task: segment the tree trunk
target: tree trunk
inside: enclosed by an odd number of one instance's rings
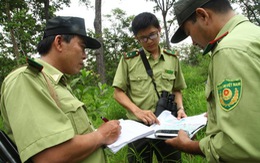
[[[166,36],[165,40],[167,48],[169,49],[171,48],[169,38],[169,32],[168,28],[172,25],[168,25],[170,26],[168,27],[166,17],[167,17],[167,13],[171,10],[172,10],[174,2],[176,1],[174,0],[151,0],[149,1],[154,1],[156,4],[156,11],[160,10],[162,14],[163,19],[163,23],[165,32],[165,36]]]
[[[101,82],[102,83],[106,83],[105,67],[104,56],[104,49],[103,45],[102,30],[101,13],[101,6],[102,0],[95,0],[95,17],[94,24],[95,32],[97,36],[98,41],[100,42],[102,46],[98,49],[95,51],[97,66],[97,71],[100,76]]]
[[[47,23],[50,17],[49,10],[50,5],[49,4],[49,0],[44,0],[44,10],[46,22]]]
[[[170,48],[169,35],[168,28],[166,20],[166,15],[167,15],[166,11],[162,11],[163,19],[164,27],[166,38],[166,45],[169,50]]]
[[[9,31],[10,33],[11,39],[13,46],[13,52],[16,59],[17,65],[19,65],[19,53],[18,46],[17,42],[15,38],[15,33],[13,27],[10,27]],[[9,3],[10,2],[6,1],[6,13],[8,22],[12,22],[11,14],[10,13],[10,8]]]

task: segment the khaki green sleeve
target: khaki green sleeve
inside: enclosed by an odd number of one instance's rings
[[[126,92],[127,90],[127,86],[129,85],[128,76],[129,72],[128,74],[128,66],[125,59],[123,58],[125,57],[121,57],[120,61],[118,65],[117,70],[115,74],[112,86],[115,87],[117,87],[121,89]]]
[[[182,71],[181,66],[178,58],[177,60],[176,69],[175,76],[176,78],[174,84],[174,90],[182,90],[186,88],[187,87]]]
[[[16,76],[16,79],[10,80],[5,84],[4,88],[4,92],[2,92],[2,97],[5,102],[3,107],[8,109],[3,112],[4,116],[8,117],[8,121],[13,133],[13,137],[18,148],[22,161],[25,161],[34,155],[43,150],[50,147],[61,143],[66,141],[70,139],[74,136],[74,131],[72,126],[69,120],[65,114],[58,108],[55,102],[50,95],[47,87],[41,78],[27,72],[22,72]]]

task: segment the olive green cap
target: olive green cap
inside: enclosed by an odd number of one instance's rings
[[[84,40],[87,49],[88,48],[93,49],[97,49],[101,47],[101,44],[95,39],[91,37],[87,36],[85,28],[85,22],[83,18],[77,17],[62,16],[58,16],[48,20],[44,33],[44,37],[43,38],[50,36],[56,35],[67,34],[77,35],[81,36]]]
[[[173,36],[172,35],[171,42],[173,43],[177,43],[183,40],[188,37],[185,33],[182,27],[183,23],[196,11],[196,9],[204,5],[205,4],[211,0],[178,0],[174,5],[174,9],[175,15],[177,19],[179,26],[179,27]]]

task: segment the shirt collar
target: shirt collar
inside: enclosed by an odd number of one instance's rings
[[[34,60],[43,66],[43,71],[56,83],[54,84],[58,84],[61,80],[63,82],[61,83],[66,83],[66,79],[67,80],[65,75],[60,71],[51,65],[44,61],[40,59],[36,59]]]
[[[233,30],[236,26],[245,21],[248,21],[248,19],[242,15],[237,15],[233,17],[232,17],[224,26],[219,32],[214,40],[210,41],[204,50],[203,55],[204,55],[213,50],[220,41],[229,33]]]
[[[163,60],[164,60],[164,56],[165,54],[163,52],[163,47],[162,49],[160,45],[158,45],[159,47],[160,54],[159,58]],[[152,54],[145,49],[143,48],[144,51],[147,59],[150,60],[148,59],[152,58]]]

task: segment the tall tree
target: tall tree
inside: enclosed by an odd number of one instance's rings
[[[156,6],[154,8],[155,11],[161,11],[163,20],[164,29],[165,33],[165,37],[166,37],[165,39],[167,48],[171,49],[170,48],[169,34],[169,30],[171,26],[172,21],[167,22],[167,14],[172,12],[173,10],[173,5],[175,1],[176,0],[149,0],[155,2]]]
[[[100,74],[100,78],[102,83],[106,83],[105,65],[104,56],[104,50],[102,34],[102,25],[101,12],[101,8],[102,0],[95,0],[95,15],[94,24],[95,32],[97,36],[97,38],[100,42],[102,46],[100,47],[102,48],[97,49],[95,52],[96,57],[97,67],[98,74]]]
[[[141,45],[139,45],[135,40],[131,31],[130,30],[131,23],[134,17],[133,15],[127,16],[126,12],[118,8],[115,8],[108,14],[104,16],[106,20],[110,23],[108,28],[104,28],[103,33],[104,44],[105,50],[105,56],[104,54],[105,60],[106,72],[107,72],[106,76],[108,84],[112,84],[113,78],[118,65],[119,61],[123,54],[128,52],[134,48],[136,48]]]
[[[1,54],[2,55],[8,56],[16,59],[18,64],[19,58],[22,56],[29,56],[35,52],[35,48],[37,43],[41,36],[42,32],[42,28],[46,20],[53,16],[55,11],[61,8],[63,4],[67,5],[71,0],[61,0],[63,1],[58,0],[50,2],[50,0],[30,0],[26,1],[16,0],[2,0],[0,7],[0,25],[2,29],[0,44]]]
[[[12,52],[14,58],[15,57],[17,60],[17,64],[19,64],[18,59],[19,61],[19,52],[18,45],[19,40],[17,40],[15,36],[16,36],[17,32],[16,28],[17,26],[13,20],[13,18],[12,16],[14,12],[19,13],[23,11],[21,10],[26,10],[27,8],[26,4],[25,3],[21,1],[22,2],[17,1],[16,3],[10,3],[10,1],[8,0],[3,0],[5,1],[1,3],[1,12],[2,10],[1,17],[1,26],[2,24],[4,28],[3,29],[4,31],[8,31],[10,33],[5,33],[8,34],[8,37],[4,37],[5,35],[3,32],[3,42],[4,40],[8,43],[12,45],[11,48],[6,47]],[[2,45],[4,45],[3,43]],[[5,51],[4,49],[3,51]]]
[[[242,10],[243,14],[252,22],[259,26],[260,26],[260,1],[258,0],[232,0],[232,2],[238,4],[238,5]]]
[[[96,62],[94,67],[97,69],[97,74],[98,72],[101,82],[102,83],[106,83],[106,73],[105,69],[104,50],[104,45],[102,35],[102,9],[101,11],[102,4],[102,0],[95,0],[95,10],[94,27],[95,31],[94,35],[91,31],[87,34],[92,34],[95,36],[91,36],[96,38],[101,43],[102,47],[94,51],[95,57],[95,62]],[[91,2],[88,0],[79,0],[79,2],[85,5],[87,9],[92,8]],[[92,62],[93,60],[93,59],[90,52],[88,55],[88,61],[86,62]],[[89,67],[92,67],[93,69],[93,64]],[[88,66],[87,68],[89,68]]]
[[[105,20],[110,23],[109,24],[106,28],[103,29],[102,34],[104,49],[104,55],[106,75],[106,84],[107,84],[111,85],[113,80],[114,76],[116,70],[120,59],[124,53],[129,52],[135,48],[138,48],[138,43],[134,38],[132,33],[130,30],[131,23],[134,17],[133,15],[128,16],[124,11],[118,8],[112,10],[109,14],[105,15],[104,16],[104,20]],[[97,70],[97,67],[96,56],[93,51],[89,51],[88,54],[88,58],[86,61],[86,65],[85,69],[89,71],[94,72],[93,74],[97,74],[95,70]],[[92,37],[95,37],[95,33],[93,31],[89,30],[88,35]]]

